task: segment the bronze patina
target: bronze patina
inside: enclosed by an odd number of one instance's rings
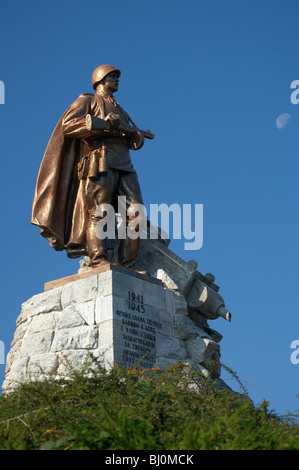
[[[125,196],[128,208],[127,224],[136,217],[136,213],[129,210],[133,204],[144,204],[138,178],[130,157],[130,150],[138,150],[144,145],[144,138],[153,139],[154,135],[147,131],[140,130],[115,99],[113,93],[118,91],[119,78],[121,74],[120,70],[110,65],[101,65],[92,73],[92,84],[96,94],[85,93],[79,96],[65,112],[59,121],[50,139],[39,169],[32,209],[32,224],[39,226],[41,230],[41,235],[49,241],[51,247],[58,251],[66,250],[68,257],[75,258],[87,255],[90,259],[90,267],[96,267],[108,264],[107,239],[100,239],[96,233],[96,226],[103,216],[96,209],[102,204],[110,204],[116,207],[117,196]],[[138,253],[140,238],[134,239],[127,237],[119,241],[118,262],[125,267],[133,267]]]

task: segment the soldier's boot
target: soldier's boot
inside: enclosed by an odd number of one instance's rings
[[[126,268],[130,268],[134,266],[138,253],[140,243],[140,239],[133,240],[129,238],[128,238],[121,240],[118,255],[119,261],[122,266]]]
[[[131,231],[128,230],[126,239],[122,239],[120,243],[118,254],[118,258],[121,265],[126,268],[134,268],[135,263],[137,258],[140,244],[140,238],[131,238],[129,235]],[[135,215],[130,217],[130,214],[127,218],[128,223],[132,222],[135,219]],[[135,271],[148,276],[148,272],[144,270],[137,270]],[[139,227],[137,224],[136,228],[138,231]]]
[[[108,260],[107,251],[105,245],[105,240],[101,240],[96,234],[96,226],[98,221],[94,220],[90,222],[89,226],[86,231],[86,240],[88,255],[90,259],[90,266],[94,268],[95,267],[110,265],[110,263]]]

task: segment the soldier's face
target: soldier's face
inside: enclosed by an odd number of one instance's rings
[[[114,92],[118,90],[119,78],[118,74],[116,72],[112,72],[108,74],[105,79],[104,85],[106,89],[112,92]]]

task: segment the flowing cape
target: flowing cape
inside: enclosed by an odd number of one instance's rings
[[[45,237],[56,250],[66,249],[69,258],[76,258],[87,254],[85,237],[87,218],[87,209],[83,195],[83,185],[79,184],[77,173],[77,164],[81,158],[83,146],[81,139],[76,139],[64,136],[62,128],[63,115],[59,121],[50,139],[41,163],[37,179],[35,193],[33,202],[31,223],[41,228],[41,236]],[[57,240],[56,247],[52,245],[53,237]]]

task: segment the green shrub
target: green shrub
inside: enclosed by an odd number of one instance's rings
[[[19,387],[16,391],[8,395],[0,397],[0,449],[15,450],[65,449],[76,450],[194,450],[216,449],[223,450],[252,450],[299,449],[299,434],[298,417],[279,417],[274,412],[269,410],[267,401],[254,407],[246,392],[237,394],[227,390],[220,390],[209,380],[194,372],[187,374],[184,365],[179,364],[163,373],[156,370],[139,371],[134,369],[128,371],[116,365],[109,373],[103,369],[88,377],[76,373],[70,381],[60,381],[34,382]]]

